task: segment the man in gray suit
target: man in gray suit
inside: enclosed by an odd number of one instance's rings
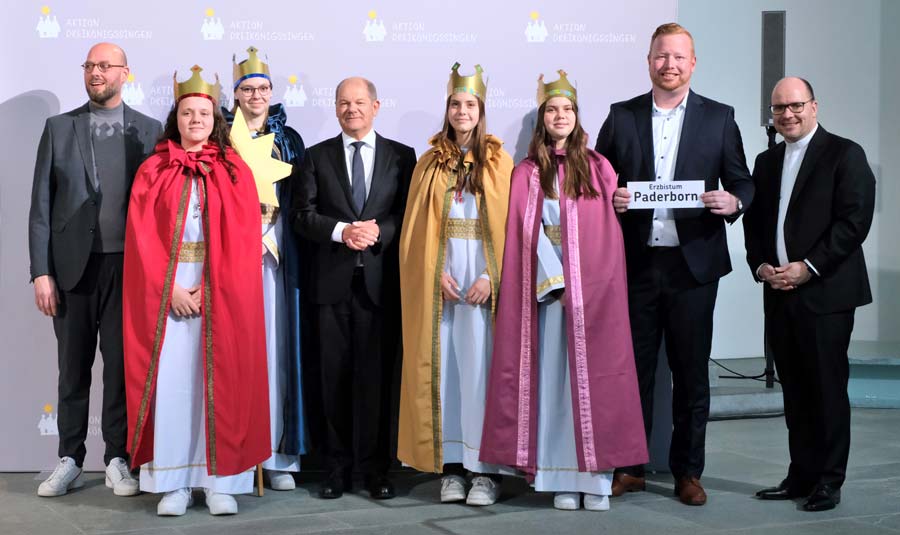
[[[37,154],[29,219],[30,270],[38,309],[52,319],[58,343],[58,397],[59,462],[50,477],[38,487],[39,496],[58,496],[83,485],[80,475],[85,454],[91,374],[98,338],[103,361],[102,435],[105,443],[106,483],[119,496],[137,495],[139,486],[128,470],[126,443],[127,430],[122,335],[122,277],[125,221],[131,185],[138,166],[151,152],[162,131],[161,123],[128,107],[122,102],[121,87],[130,72],[123,49],[108,42],[92,46],[82,67],[89,102],[78,108],[47,119]]]

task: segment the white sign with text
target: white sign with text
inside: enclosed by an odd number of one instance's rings
[[[702,179],[692,181],[669,181],[659,182],[639,181],[627,182],[627,188],[632,197],[628,209],[682,208],[703,208],[703,203],[700,197],[705,191],[705,183]]]

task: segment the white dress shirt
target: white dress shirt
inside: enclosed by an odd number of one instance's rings
[[[786,142],[782,173],[776,230],[776,248],[779,265],[784,266],[790,262],[786,250],[784,228],[786,214],[798,174],[810,141],[817,130],[818,124],[807,135],[793,143]],[[812,271],[817,274],[816,270],[808,261],[804,260]]]
[[[672,109],[663,109],[657,106],[654,99],[652,109],[652,126],[654,149],[654,154],[655,181],[661,182],[665,181],[670,182],[675,179],[674,174],[676,160],[686,105],[686,97],[679,105]],[[671,247],[680,245],[675,222],[673,209],[667,208],[656,208],[654,211],[651,232],[648,241],[648,246],[664,246]]]
[[[365,144],[359,149],[364,169],[366,197],[367,199],[371,186],[373,173],[375,154],[376,133],[373,128],[362,139],[358,140],[342,132],[341,136],[342,140],[345,164],[351,189],[352,189],[352,161],[356,148],[351,144],[357,141],[361,141]],[[342,236],[343,229],[352,222],[338,222],[335,227],[332,233],[332,240],[336,242],[343,243]]]

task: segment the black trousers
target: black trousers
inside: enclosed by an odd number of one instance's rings
[[[713,327],[713,314],[719,281],[703,284],[698,284],[690,272],[679,247],[667,248],[652,248],[648,263],[640,269],[630,270],[628,279],[629,311],[639,388],[646,436],[648,440],[652,429],[653,399],[656,369],[661,341],[664,335],[668,361],[672,374],[673,387],[672,398],[673,430],[669,456],[669,468],[676,479],[686,476],[701,477],[705,462],[705,433],[709,414],[710,396],[708,369]],[[624,472],[643,477],[643,466],[623,467]]]
[[[782,388],[791,462],[787,478],[792,486],[803,488],[823,483],[838,488],[844,483],[850,447],[850,404],[847,390],[849,375],[848,348],[854,322],[854,310],[822,315],[815,314],[806,307],[797,293],[786,292],[773,298],[766,315],[767,338],[774,355],[776,367]]]
[[[58,407],[59,457],[71,456],[78,466],[82,466],[86,452],[85,443],[89,421],[89,400],[93,366],[98,342],[103,361],[103,394],[101,428],[105,445],[104,462],[108,464],[111,459],[118,457],[128,460],[126,445],[127,428],[122,325],[122,287],[123,253],[92,253],[81,279],[71,291],[60,291],[60,305],[53,323],[58,343]]]
[[[385,474],[390,464],[390,426],[391,376],[388,360],[392,361],[393,355],[386,355],[383,346],[385,325],[395,324],[384,317],[384,310],[372,302],[366,291],[362,268],[357,268],[354,273],[350,297],[342,302],[330,305],[318,305],[317,329],[319,334],[322,402],[324,417],[324,435],[323,454],[326,466],[332,471],[349,476],[355,464],[357,470],[369,475]]]

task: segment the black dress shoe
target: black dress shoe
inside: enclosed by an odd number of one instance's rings
[[[319,497],[323,499],[334,499],[339,498],[342,496],[345,489],[350,487],[350,480],[340,472],[332,472],[322,484],[319,490]]]
[[[762,500],[789,500],[808,496],[811,489],[808,487],[802,487],[795,485],[791,485],[786,478],[778,486],[774,487],[766,488],[755,493],[756,497]]]
[[[841,496],[840,489],[832,487],[826,484],[817,485],[817,486],[802,505],[802,509],[809,512],[815,512],[833,509],[840,503]]]
[[[370,475],[365,477],[365,486],[373,499],[390,499],[395,497],[395,490],[393,485],[387,477],[383,475]]]

